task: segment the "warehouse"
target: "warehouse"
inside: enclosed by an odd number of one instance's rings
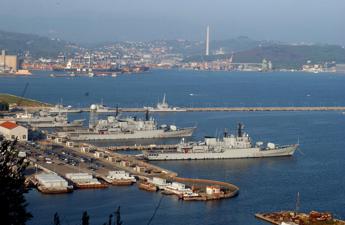
[[[28,129],[22,126],[18,125],[14,122],[9,121],[5,121],[5,122],[0,123],[0,134],[4,136],[6,140],[13,140],[17,139],[19,141],[27,141],[28,139]]]

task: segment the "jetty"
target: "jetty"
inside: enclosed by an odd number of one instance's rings
[[[156,112],[158,111],[152,111],[148,110],[150,113],[177,113],[200,112],[265,112],[284,111],[288,112],[299,111],[345,111],[345,106],[294,106],[260,107],[218,107],[196,107],[180,108],[184,110],[178,110],[162,111]],[[96,113],[106,113],[104,114],[123,112],[141,112],[143,113],[147,111],[147,109],[143,108],[114,108],[110,107],[105,111],[101,111]],[[46,110],[51,108],[44,106],[39,106],[37,107],[22,107],[26,110],[29,111]],[[90,108],[72,108],[76,112],[90,112]],[[68,113],[74,113],[73,111]]]
[[[133,175],[139,181],[138,186],[141,189],[153,191],[160,190],[165,193],[176,195],[180,199],[187,201],[200,201],[217,200],[235,197],[239,192],[239,188],[231,183],[212,180],[188,178],[178,177],[177,173],[155,165],[131,155],[126,155],[117,153],[111,149],[117,149],[118,146],[101,148],[96,146],[84,143],[55,143],[51,140],[39,142],[43,149],[49,149],[50,155],[38,150],[33,150],[33,155],[28,159],[36,166],[47,172],[55,173],[65,178],[72,183],[75,188],[104,188],[114,183],[107,178],[111,171],[121,171]],[[162,184],[149,182],[154,180],[163,181],[166,189],[162,189]],[[71,161],[78,161],[78,165]],[[174,146],[167,145],[169,148]]]

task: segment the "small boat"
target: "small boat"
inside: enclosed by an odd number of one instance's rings
[[[142,182],[138,184],[139,189],[145,190],[147,191],[154,192],[158,191],[157,185],[156,187],[154,184],[147,182]]]

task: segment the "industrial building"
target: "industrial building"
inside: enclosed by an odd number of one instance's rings
[[[16,73],[18,68],[18,63],[17,56],[15,55],[6,55],[6,51],[4,50],[1,51],[0,62],[0,72]]]
[[[27,141],[28,139],[28,129],[15,123],[16,122],[7,121],[0,123],[0,134],[4,136],[6,140],[13,140],[17,139],[19,141]]]
[[[68,187],[68,183],[66,180],[59,176],[55,174],[49,173],[43,173],[35,175],[36,180],[42,185],[47,188],[66,188]]]

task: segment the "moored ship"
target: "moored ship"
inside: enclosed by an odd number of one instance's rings
[[[70,140],[80,141],[105,140],[117,140],[140,139],[169,138],[187,137],[191,136],[195,128],[196,127],[179,128],[174,125],[164,125],[158,126],[155,120],[149,117],[147,112],[146,115],[146,119],[142,120],[135,117],[130,117],[122,119],[117,119],[119,118],[113,116],[109,116],[106,120],[99,120],[94,124],[90,124],[89,129],[85,130],[78,130],[71,132],[60,132],[59,135],[61,137],[65,137]]]
[[[289,156],[293,155],[298,146],[298,144],[278,146],[273,143],[268,143],[265,147],[262,142],[256,142],[256,145],[252,144],[251,139],[247,133],[243,132],[243,125],[239,124],[237,132],[237,135],[228,135],[226,132],[221,140],[214,137],[205,137],[204,142],[186,142],[182,139],[181,143],[178,145],[176,150],[148,151],[144,151],[144,157],[149,160],[187,160],[210,159],[224,159],[247,158],[277,157],[280,156]]]
[[[176,107],[170,107],[167,102],[166,99],[166,94],[164,94],[162,102],[158,102],[155,108],[153,107],[143,107],[146,109],[152,112],[183,112],[188,111],[184,108]]]

